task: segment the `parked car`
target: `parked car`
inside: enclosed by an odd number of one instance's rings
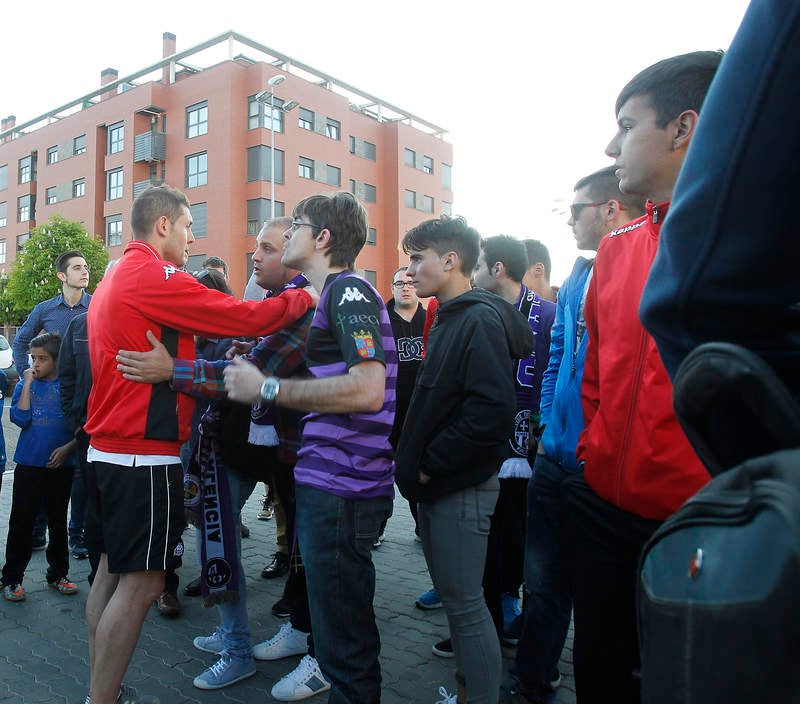
[[[16,385],[19,380],[19,376],[13,362],[13,355],[11,347],[6,337],[0,334],[0,369],[6,374],[6,389],[1,389],[4,395],[10,398]]]

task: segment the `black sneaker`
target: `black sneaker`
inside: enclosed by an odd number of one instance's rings
[[[272,579],[282,577],[288,571],[289,565],[289,556],[282,552],[277,552],[273,554],[272,561],[262,569],[261,576],[266,579]]]
[[[450,637],[434,644],[432,647],[433,654],[443,658],[453,658],[454,656],[452,641]]]
[[[201,578],[199,577],[194,580],[190,582],[185,586],[184,590],[184,594],[191,597],[200,596],[201,594]]]
[[[273,615],[279,618],[287,618],[291,616],[292,610],[292,600],[286,597],[283,597],[274,604],[271,610]]]

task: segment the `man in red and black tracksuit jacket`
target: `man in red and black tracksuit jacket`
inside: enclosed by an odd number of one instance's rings
[[[721,59],[720,52],[696,52],[661,61],[638,74],[621,92],[616,107],[619,130],[605,152],[614,158],[621,191],[649,197],[646,215],[608,234],[598,249],[585,306],[587,349],[581,390],[585,424],[576,452],[582,471],[560,484],[574,601],[575,634],[573,655],[578,703],[609,702],[636,704],[640,701],[639,664],[635,602],[637,566],[642,546],[661,523],[710,479],[682,431],[672,408],[672,387],[653,340],[639,322],[638,310],[642,292],[658,245],[658,236],[679,170],[697,123],[701,103]]]
[[[189,438],[194,399],[171,390],[167,382],[150,385],[127,381],[117,367],[118,349],[150,350],[146,334],[150,330],[176,358],[194,358],[194,335],[208,337],[265,335],[276,331],[302,316],[314,301],[308,293],[299,289],[259,302],[244,302],[206,287],[182,270],[188,257],[188,245],[194,241],[189,203],[184,194],[167,186],[148,188],[133,204],[131,221],[135,239],[126,248],[121,260],[100,284],[88,312],[89,345],[93,382],[85,430],[91,437],[88,459],[95,463],[98,488],[96,505],[89,506],[91,532],[99,533],[101,560],[87,604],[91,672],[90,695],[93,704],[116,703],[122,679],[138,639],[139,629],[152,603],[163,591],[164,572],[180,535],[183,522],[183,487],[179,448]]]

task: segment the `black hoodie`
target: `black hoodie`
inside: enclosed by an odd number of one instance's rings
[[[516,308],[498,296],[479,289],[463,294],[439,306],[437,320],[430,330],[425,358],[419,371],[409,410],[400,437],[396,455],[396,481],[403,495],[410,500],[430,501],[450,493],[481,484],[497,471],[506,455],[507,430],[513,423],[516,405],[510,361],[528,356],[533,348],[534,336],[527,321]],[[420,471],[432,479],[425,485],[419,483]]]

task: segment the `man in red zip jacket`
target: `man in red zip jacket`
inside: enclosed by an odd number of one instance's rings
[[[695,131],[703,99],[721,59],[721,52],[703,52],[672,57],[641,71],[621,92],[616,105],[618,131],[605,152],[615,160],[621,191],[648,197],[647,215],[609,233],[599,246],[585,308],[588,341],[582,389],[585,428],[579,438],[577,457],[584,470],[561,484],[574,593],[574,659],[577,697],[580,704],[609,701],[639,703],[639,661],[635,607],[636,572],[641,548],[657,526],[710,479],[685,437],[672,409],[672,387],[653,340],[639,323],[638,310],[642,291],[658,245],[658,236],[685,153]]]
[[[194,358],[193,334],[207,337],[270,334],[301,317],[314,302],[308,293],[299,289],[262,302],[244,302],[206,287],[182,270],[188,258],[188,246],[194,241],[189,201],[183,193],[166,185],[146,189],[134,202],[130,216],[134,240],[128,244],[122,258],[99,285],[88,310],[89,348],[93,381],[85,430],[91,438],[88,457],[96,469],[97,497],[89,508],[89,538],[96,543],[101,558],[86,606],[91,674],[89,702],[93,704],[134,703],[148,701],[122,687],[122,680],[136,645],[141,627],[152,602],[163,592],[164,575],[183,527],[183,486],[179,447],[188,439],[194,400],[171,389],[167,382],[149,385],[127,381],[116,367],[118,349],[140,350],[151,349],[145,334],[150,329],[175,358]]]

